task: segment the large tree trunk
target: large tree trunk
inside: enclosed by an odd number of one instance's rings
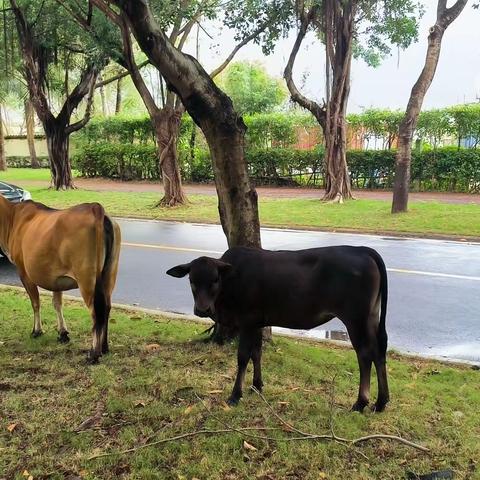
[[[335,0],[326,0],[324,7],[324,13],[326,29],[326,99],[327,97],[324,134],[325,138],[325,191],[324,200],[342,203],[344,199],[352,199],[351,184],[346,159],[346,112],[350,88],[350,72],[351,66],[355,11],[354,2],[345,2],[343,6]],[[330,76],[334,77],[330,86]]]
[[[395,173],[392,208],[392,213],[406,212],[408,208],[408,200],[410,180],[411,152],[414,134],[425,95],[433,80],[438,63],[441,49],[441,44],[445,30],[458,16],[466,5],[467,0],[459,0],[450,8],[446,7],[446,0],[438,0],[437,13],[437,19],[435,25],[430,28],[426,58],[424,66],[420,75],[411,92],[405,115],[400,125],[395,169]]]
[[[27,141],[30,157],[31,168],[39,168],[41,166],[36,154],[35,143],[35,130],[34,111],[33,106],[29,98],[26,98],[24,103],[26,130]]]
[[[57,116],[53,114],[46,89],[47,85],[48,53],[45,47],[39,43],[34,31],[35,23],[29,23],[26,18],[23,9],[18,6],[16,0],[10,0],[11,8],[15,18],[23,60],[25,77],[29,91],[29,95],[38,117],[42,123],[47,140],[53,187],[57,189],[64,189],[73,188],[71,169],[69,158],[69,135],[87,125],[90,118],[93,101],[95,84],[99,73],[97,67],[93,64],[89,64],[84,68],[79,81],[73,90],[69,94],[66,81],[66,98]],[[71,123],[71,118],[74,112],[79,106],[83,99],[86,99],[86,107],[84,117],[75,123]]]
[[[183,53],[171,44],[162,30],[158,27],[148,6],[147,0],[115,0],[127,19],[140,47],[165,80],[169,89],[179,96],[183,105],[197,125],[202,129],[210,149],[219,203],[219,212],[221,221],[229,246],[241,246],[261,247],[260,226],[258,214],[257,195],[250,182],[244,154],[244,143],[246,127],[241,117],[235,112],[231,100],[217,86],[196,59]],[[232,334],[217,326],[215,333],[215,340],[220,342]]]
[[[186,109],[205,134],[211,153],[219,201],[219,211],[222,224],[229,246],[242,245],[260,247],[260,228],[256,192],[250,183],[244,155],[244,140],[246,127],[241,117],[236,114],[231,101],[215,84],[209,75],[193,57],[186,55],[174,47],[156,23],[146,0],[114,0],[127,18],[138,43],[151,62],[160,72],[171,90],[178,94]]]
[[[0,171],[6,171],[7,169],[6,157],[5,138],[3,120],[2,105],[0,105]]]
[[[159,159],[159,168],[162,176],[164,191],[164,195],[158,204],[168,207],[185,204],[187,200],[183,192],[182,184],[177,155],[177,143],[179,132],[182,110],[178,111],[168,106],[165,106],[155,114],[152,120],[154,127],[156,137]]]
[[[52,179],[52,186],[57,190],[64,190],[74,188],[69,156],[69,136],[65,131],[65,127],[57,122],[50,122],[44,125],[50,164]]]

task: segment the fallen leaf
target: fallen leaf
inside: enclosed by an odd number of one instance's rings
[[[326,479],[327,477],[327,475],[323,472],[319,472],[318,477],[318,478],[322,479]]]
[[[22,474],[22,476],[29,477],[30,475],[30,473],[26,470],[24,470]]]
[[[195,406],[191,405],[189,406],[185,409],[183,413],[185,414],[183,415],[188,415],[193,409],[194,407]]]
[[[223,393],[223,390],[212,390],[207,392],[209,394],[216,394]]]
[[[151,352],[159,350],[161,347],[161,345],[157,343],[153,343],[151,344],[147,344],[144,348],[146,351]]]
[[[244,439],[243,443],[243,447],[248,450],[253,451],[257,451],[257,448],[252,445],[246,441]]]
[[[227,411],[231,410],[231,407],[227,404],[224,402],[222,405],[222,409],[225,411]]]
[[[13,423],[9,425],[8,424],[7,430],[11,433],[15,430],[18,424],[17,423]]]
[[[278,401],[277,403],[280,405],[289,405],[289,402],[285,401]]]
[[[32,475],[29,475],[27,480],[34,480]]]
[[[134,407],[145,407],[146,405],[146,403],[145,402],[141,400],[138,400],[134,402]]]

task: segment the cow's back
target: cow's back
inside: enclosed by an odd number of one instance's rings
[[[312,322],[320,324],[332,317],[341,315],[347,302],[370,302],[373,291],[378,291],[378,269],[367,248],[363,247],[335,246],[295,251],[272,251],[239,247],[228,250],[222,258],[234,266],[227,295],[235,298],[235,307],[246,313],[252,312],[256,315],[262,315],[266,325],[285,326],[292,323],[292,318],[296,319],[297,328],[312,328]]]

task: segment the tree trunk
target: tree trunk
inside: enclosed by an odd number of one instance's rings
[[[114,0],[125,15],[140,47],[154,66],[160,71],[170,90],[176,93],[195,122],[205,134],[211,153],[219,202],[219,209],[222,226],[230,246],[242,245],[260,247],[260,230],[256,192],[250,183],[244,155],[244,140],[246,127],[241,117],[236,114],[231,101],[216,85],[196,59],[181,52],[172,45],[165,34],[158,26],[149,8],[146,0]]]
[[[440,56],[442,38],[446,29],[458,16],[466,5],[467,0],[459,0],[450,8],[446,8],[446,0],[438,0],[437,13],[437,19],[435,25],[430,28],[427,51],[424,67],[417,81],[412,89],[405,115],[400,125],[396,161],[392,208],[392,213],[406,212],[408,208],[408,200],[410,180],[411,153],[414,134],[425,95],[433,80]]]
[[[346,160],[346,124],[344,115],[333,114],[327,116],[327,124],[334,124],[326,128],[325,135],[325,189],[324,200],[342,203],[344,199],[352,199],[351,183]]]
[[[115,111],[115,115],[117,115],[121,112],[122,102],[122,78],[121,78],[117,80],[116,89],[116,94]]]
[[[100,93],[102,109],[102,113],[104,117],[108,116],[107,104],[106,100],[105,89],[103,85],[101,85],[99,89]],[[100,83],[102,80],[102,76],[99,76]]]
[[[29,98],[26,98],[24,104],[27,140],[29,151],[31,164],[31,168],[39,168],[41,166],[36,154],[35,143],[35,130],[34,111],[33,106]]]
[[[2,110],[3,108],[0,104],[0,171],[6,171],[7,169],[6,157],[5,140],[4,130],[3,119],[3,115]]]
[[[49,157],[52,180],[52,186],[57,190],[63,190],[75,188],[73,182],[70,162],[69,157],[69,136],[65,131],[65,127],[55,122],[53,122],[44,126]]]
[[[164,189],[164,195],[158,205],[170,207],[185,204],[187,200],[184,194],[182,184],[177,155],[177,143],[179,132],[182,111],[178,111],[168,106],[164,106],[152,119],[156,137],[157,147],[159,158],[159,168],[162,177]]]
[[[329,0],[325,2],[324,13],[326,25],[326,95],[327,99],[324,134],[325,140],[325,191],[324,200],[342,203],[344,199],[352,199],[351,184],[346,161],[346,112],[350,89],[350,72],[351,66],[355,11],[353,2],[346,2],[342,8],[337,0]],[[330,86],[330,76],[334,77]]]

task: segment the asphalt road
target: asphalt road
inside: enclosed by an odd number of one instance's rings
[[[387,320],[390,347],[401,351],[480,363],[480,244],[447,241],[385,237],[367,235],[267,229],[262,229],[262,241],[265,249],[298,249],[340,244],[363,245],[375,248],[383,257],[389,271],[389,300]],[[226,248],[225,238],[219,226],[149,221],[120,220],[123,236],[123,245],[118,282],[114,297],[114,302],[183,313],[192,313],[192,299],[187,279],[178,280],[164,274],[167,269],[179,263],[185,263],[201,255],[219,256]],[[307,334],[322,338],[346,339],[345,329],[339,320],[334,320]],[[4,259],[0,258],[0,284],[20,284],[14,268]]]

